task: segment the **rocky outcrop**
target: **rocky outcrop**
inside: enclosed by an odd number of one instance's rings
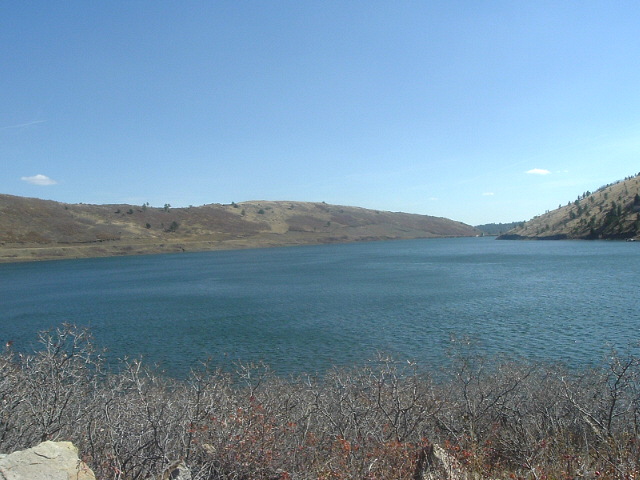
[[[443,448],[436,444],[433,444],[426,447],[422,450],[417,463],[414,476],[414,480],[460,480],[467,478],[456,459],[447,453]]]
[[[5,455],[0,455],[0,480],[95,480],[94,474],[90,468],[78,458],[78,449],[70,442],[60,442],[46,441],[32,448]]]
[[[191,472],[189,468],[181,461],[177,461],[166,468],[166,469],[161,477],[159,477],[159,480],[192,480]]]

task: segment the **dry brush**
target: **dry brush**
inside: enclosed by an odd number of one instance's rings
[[[99,479],[155,479],[171,464],[180,460],[190,467],[194,479],[423,479],[434,444],[445,451],[455,465],[456,478],[574,479],[581,478],[630,479],[640,476],[639,422],[640,390],[640,358],[614,355],[599,368],[575,372],[558,365],[534,365],[524,362],[490,361],[469,351],[456,352],[447,368],[432,372],[421,366],[380,356],[363,367],[331,370],[322,377],[279,378],[263,365],[245,365],[230,373],[205,365],[185,379],[170,378],[136,360],[123,360],[118,368],[107,370],[87,331],[68,325],[40,335],[40,349],[31,353],[17,352],[8,346],[0,356],[0,451],[7,452],[32,446],[44,440],[69,440],[75,443]]]

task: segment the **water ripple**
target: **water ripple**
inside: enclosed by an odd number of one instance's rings
[[[611,348],[626,349],[640,340],[640,302],[636,294],[640,285],[640,248],[623,242],[498,242],[488,239],[446,239],[274,249],[0,265],[0,341],[13,340],[19,345],[30,345],[38,331],[66,321],[91,327],[99,343],[107,347],[111,358],[142,355],[178,375],[207,356],[223,366],[237,361],[266,361],[279,372],[322,371],[332,365],[353,365],[372,358],[378,350],[433,365],[444,365],[453,337],[473,339],[484,354],[566,362],[570,367],[597,363]]]

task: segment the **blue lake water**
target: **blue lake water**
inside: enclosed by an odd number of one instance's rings
[[[213,363],[228,368],[235,361],[249,362],[263,360],[280,373],[322,372],[332,365],[354,366],[383,352],[424,365],[441,366],[454,338],[470,337],[483,352],[516,358],[561,361],[573,367],[596,364],[614,347],[624,350],[640,341],[640,244],[622,242],[552,241],[543,242],[497,241],[491,238],[464,238],[402,241],[58,261],[0,265],[0,341],[13,340],[17,350],[34,344],[37,332],[67,322],[90,327],[98,345],[107,349],[108,358],[143,355],[149,363],[159,363],[170,373],[181,375],[196,363],[211,357]]]

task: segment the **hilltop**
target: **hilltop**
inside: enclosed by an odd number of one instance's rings
[[[640,174],[600,187],[594,192],[585,192],[576,199],[566,205],[540,215],[500,236],[499,239],[633,239],[640,234]]]
[[[114,204],[108,205],[71,204],[0,194],[0,262],[8,262],[62,258],[73,258],[245,248],[402,239],[468,236],[479,235],[479,231],[468,225],[440,217],[373,210],[361,208],[309,202],[274,201],[254,201],[226,204],[210,204],[197,207],[173,208],[169,205],[159,208],[143,205]]]

